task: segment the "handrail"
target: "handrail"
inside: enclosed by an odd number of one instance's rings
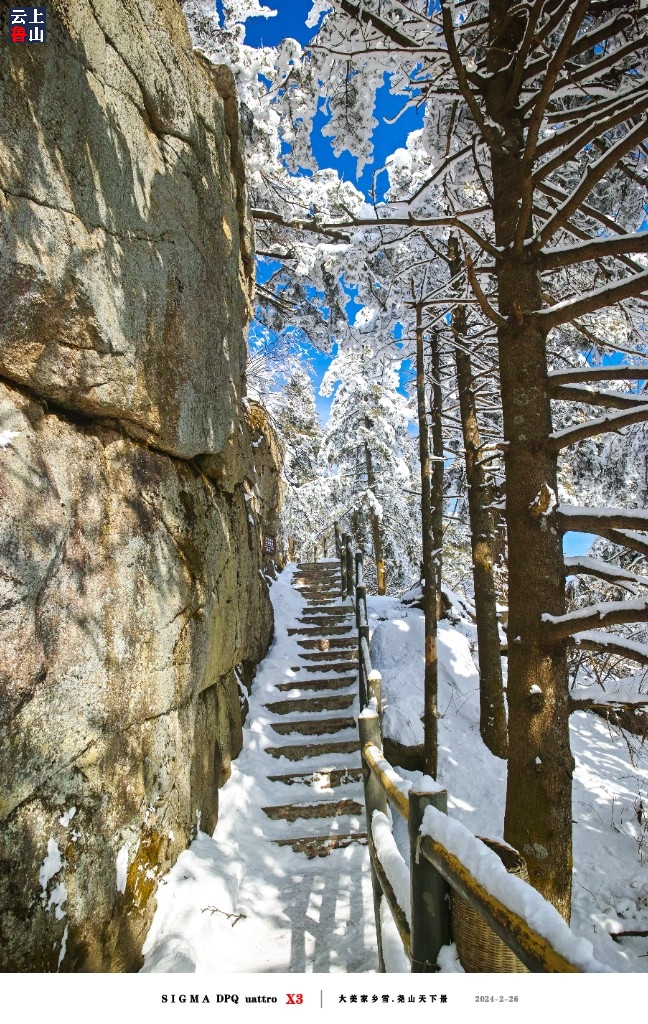
[[[386,871],[381,862],[377,852],[375,842],[371,830],[368,830],[368,843],[372,866],[377,876],[382,893],[386,899],[395,924],[408,959],[411,959],[411,933],[405,912],[398,902],[397,898]]]
[[[388,798],[403,819],[407,822],[409,814],[409,799],[402,790],[411,788],[409,783],[401,788],[394,779],[397,774],[389,763],[384,757],[381,750],[372,743],[367,743],[363,748],[362,753],[366,763],[379,780]]]
[[[358,641],[358,681],[361,707],[365,707],[372,697],[376,697],[378,709],[381,709],[381,674],[372,666],[369,647],[370,631],[368,620],[367,599],[363,571],[363,552],[354,550],[352,539],[349,535],[340,531],[339,524],[334,523],[334,531],[336,552],[340,561],[341,579],[341,594],[343,599],[351,597],[355,612]]]
[[[457,857],[429,835],[420,835],[418,842],[418,850],[452,887],[463,898],[483,916],[488,924],[531,972],[542,973],[581,973],[581,969],[561,955],[514,910],[498,899],[479,883]],[[524,886],[529,884],[519,879]]]
[[[541,935],[511,906],[491,893],[440,840],[429,834],[429,822],[415,830],[412,854],[412,872],[423,858],[439,876],[472,907],[479,912],[491,928],[532,973],[582,973],[584,968],[577,963],[577,954],[572,961],[554,948],[550,941]],[[416,798],[421,796],[408,781],[401,779],[374,742],[366,742],[362,748],[363,759],[391,804],[411,827],[412,795]],[[520,884],[532,890],[534,901],[538,907],[542,898],[529,884],[518,878]],[[555,914],[558,920],[558,913],[547,901],[543,901]],[[561,919],[560,924],[567,930],[567,926]]]
[[[575,952],[573,961],[555,949],[549,940],[538,933],[516,909],[489,891],[436,835],[430,834],[428,807],[444,816],[437,820],[447,822],[447,792],[434,783],[420,788],[401,778],[383,755],[381,721],[381,674],[371,664],[366,593],[363,577],[363,555],[353,550],[352,538],[334,525],[335,542],[341,570],[342,599],[351,598],[355,612],[358,635],[358,677],[361,711],[358,719],[377,935],[380,971],[385,972],[381,934],[380,905],[383,895],[390,909],[413,972],[431,972],[435,970],[439,950],[450,942],[449,888],[454,889],[485,921],[531,972],[579,973],[589,969]],[[409,926],[404,908],[399,904],[387,871],[380,860],[373,833],[375,812],[386,815],[388,803],[407,821],[410,840],[410,887]],[[518,877],[517,881],[531,890],[536,908],[550,909],[562,926],[569,946],[572,935],[554,908],[529,885]]]

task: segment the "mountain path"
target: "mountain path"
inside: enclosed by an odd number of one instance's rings
[[[286,822],[286,834],[272,839],[277,845],[288,846],[310,858],[327,856],[334,849],[367,842],[366,832],[361,825],[364,815],[357,721],[357,643],[351,609],[340,601],[340,568],[337,560],[317,563],[299,563],[291,583],[306,603],[297,625],[286,632],[295,638],[299,652],[297,665],[291,667],[298,675],[288,683],[278,684],[277,689],[286,696],[263,705],[273,716],[271,728],[283,742],[265,748],[266,754],[275,759],[286,759],[302,767],[300,771],[279,773],[269,765],[268,780],[285,786],[286,802],[263,807],[268,818]],[[290,800],[290,787],[309,786],[313,791],[312,799]],[[340,755],[347,755],[343,766],[338,763]]]

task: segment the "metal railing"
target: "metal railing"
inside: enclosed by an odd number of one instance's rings
[[[355,552],[351,537],[335,526],[335,545],[341,568],[341,591],[343,599],[352,598],[358,633],[358,677],[361,712],[358,720],[362,762],[364,790],[380,971],[385,971],[382,943],[381,906],[383,898],[387,902],[413,973],[435,972],[440,950],[452,941],[452,924],[449,894],[451,888],[472,907],[529,971],[539,973],[579,973],[589,970],[604,970],[604,966],[585,962],[577,939],[553,907],[534,889],[520,878],[516,880],[529,890],[526,901],[540,917],[553,919],[552,934],[561,934],[561,952],[517,911],[513,901],[496,897],[466,866],[440,836],[430,831],[428,807],[447,815],[447,792],[428,779],[427,784],[417,786],[402,778],[382,755],[381,674],[371,665],[367,605],[362,552]],[[407,822],[410,848],[408,900],[401,898],[407,867],[393,842],[389,865],[382,861],[375,836],[376,826],[387,822],[388,806]],[[481,846],[481,839],[468,833],[469,838]]]

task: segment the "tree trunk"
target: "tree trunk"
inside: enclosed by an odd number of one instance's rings
[[[372,509],[370,516],[372,539],[377,578],[377,589],[378,595],[383,596],[386,592],[385,566],[379,518]],[[375,477],[371,453],[366,441],[364,447],[368,488],[375,497]],[[371,424],[366,420],[365,425],[369,430]]]
[[[441,618],[441,598],[443,535],[443,502],[444,456],[442,416],[442,399],[439,335],[435,329],[430,336],[432,383],[431,417],[432,423],[432,452],[433,456],[431,480],[432,530],[434,549],[433,564],[435,576],[436,608],[437,620]]]
[[[425,640],[424,695],[424,750],[425,772],[435,778],[437,773],[438,749],[438,672],[437,635],[437,566],[435,562],[435,545],[432,506],[432,477],[429,438],[425,396],[424,343],[422,322],[423,306],[416,305],[416,383],[421,481],[422,557],[424,628]]]
[[[563,615],[565,606],[562,534],[554,515],[533,514],[532,507],[540,491],[557,491],[557,458],[548,441],[552,428],[547,382],[546,333],[533,315],[542,305],[539,257],[531,250],[515,253],[513,249],[522,197],[531,185],[532,164],[523,162],[524,142],[523,126],[516,109],[517,97],[507,97],[511,83],[507,54],[518,46],[524,23],[516,19],[490,50],[491,77],[485,86],[487,113],[502,129],[501,146],[490,147],[496,243],[502,254],[497,267],[499,311],[507,323],[497,327],[505,443],[509,582],[508,661],[509,753],[504,837],[526,858],[532,884],[570,920],[572,857],[572,774],[574,764],[569,745],[568,677],[565,644],[549,645],[543,641],[541,614]],[[505,17],[508,6],[505,0],[490,0],[490,22]],[[530,236],[534,228],[530,218],[525,233]]]
[[[497,757],[506,758],[508,753],[507,723],[504,696],[498,619],[496,606],[497,594],[494,572],[494,542],[495,528],[493,512],[491,508],[493,497],[481,460],[482,450],[474,391],[471,360],[466,348],[467,322],[465,306],[455,307],[452,317],[452,330],[456,340],[455,359],[465,457],[471,542],[480,681],[480,734],[486,746]],[[461,260],[456,239],[451,238],[449,248],[451,273],[454,278],[461,270]]]

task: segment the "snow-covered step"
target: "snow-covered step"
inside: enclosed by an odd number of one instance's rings
[[[303,609],[300,622],[303,622],[305,617],[315,615],[318,617],[334,618],[342,615],[347,615],[350,621],[353,616],[353,609],[347,604],[343,604],[339,597],[333,604],[329,601],[325,604],[309,604],[308,607]]]
[[[284,692],[295,690],[306,690],[310,691],[325,690],[336,690],[358,685],[356,675],[344,676],[339,676],[335,675],[328,678],[315,678],[303,680],[293,680],[289,682],[278,684],[275,689]]]
[[[296,785],[312,787],[319,791],[355,785],[362,781],[362,767],[330,767],[320,768],[307,772],[290,773],[279,775],[268,775],[268,781],[281,783],[288,786]]]
[[[357,637],[340,635],[329,635],[331,631],[322,631],[325,635],[320,635],[318,639],[314,636],[296,640],[299,647],[305,650],[313,650],[338,652],[344,650],[355,650],[358,644]],[[339,631],[339,633],[349,633],[348,627]]]
[[[317,561],[304,561],[297,563],[298,569],[318,569],[323,567],[328,568],[339,568],[341,562],[336,558],[330,558]]]
[[[349,614],[346,608],[331,607],[317,612],[313,611],[305,612],[299,620],[300,626],[308,628],[313,626],[325,629],[330,626],[347,626],[347,629],[353,629],[353,623]]]
[[[332,754],[338,754],[354,753],[360,750],[359,738],[342,740],[327,740],[316,743],[296,743],[275,747],[266,747],[265,752],[274,758],[285,758],[291,761],[307,760],[317,757],[325,757]]]
[[[294,803],[262,807],[264,813],[273,820],[282,820],[292,822],[302,819],[329,818],[337,818],[341,816],[359,816],[363,814],[363,805],[356,800],[348,798],[333,800],[323,800],[313,803]]]
[[[344,634],[350,633],[353,627],[350,622],[341,621],[336,623],[320,625],[300,625],[294,628],[286,630],[289,636],[305,637],[305,639],[314,638],[344,637]]]
[[[336,661],[316,664],[307,664],[291,666],[291,671],[298,672],[303,671],[309,673],[348,673],[357,671],[357,664],[356,660],[349,660],[342,662]]]
[[[294,852],[305,854],[310,859],[317,857],[328,856],[333,849],[345,848],[353,844],[367,845],[367,835],[363,832],[303,837],[292,839],[285,839],[273,840],[279,846],[291,846]]]
[[[295,719],[271,723],[271,729],[281,735],[297,734],[309,736],[329,734],[355,728],[357,724],[353,717],[338,717],[330,718],[310,717],[312,718]]]
[[[307,661],[317,661],[321,662],[342,660],[353,661],[357,657],[356,644],[350,649],[342,648],[338,649],[331,647],[327,650],[321,651],[322,650],[301,653],[300,658]]]
[[[280,715],[295,713],[334,711],[345,710],[352,706],[356,698],[355,694],[333,694],[321,697],[312,697],[302,698],[296,697],[268,703],[264,706],[270,711]]]

